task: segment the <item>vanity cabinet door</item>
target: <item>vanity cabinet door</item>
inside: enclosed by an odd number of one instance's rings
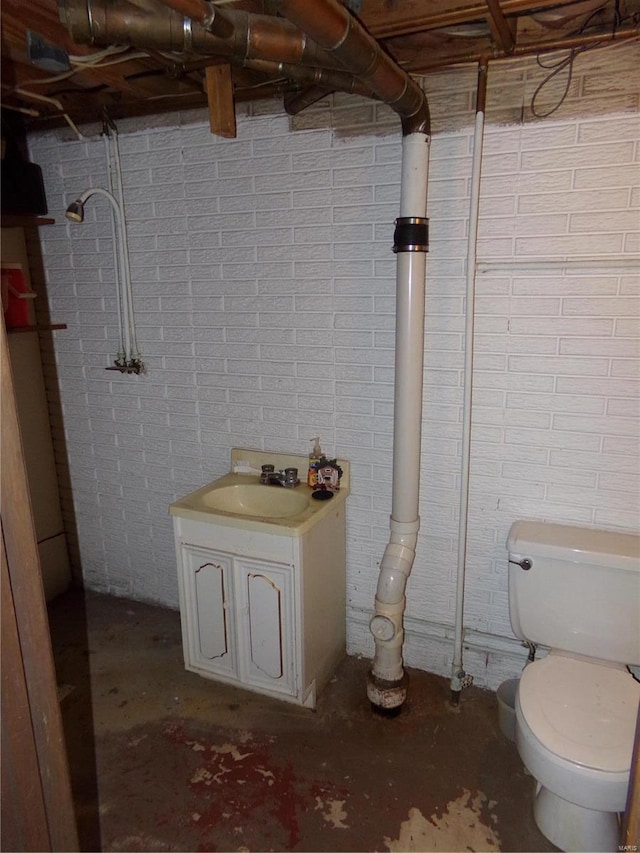
[[[187,608],[187,626],[189,657],[191,666],[232,677],[237,677],[235,642],[235,631],[233,621],[233,567],[231,558],[227,555],[183,544],[182,550]]]
[[[296,695],[295,658],[295,624],[293,608],[293,572],[289,566],[236,557],[236,573],[242,629],[241,680],[245,683],[290,695]]]

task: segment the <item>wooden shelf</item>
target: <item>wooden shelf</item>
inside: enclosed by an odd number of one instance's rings
[[[8,328],[6,333],[11,334],[33,332],[51,331],[58,330],[63,330],[67,329],[67,324],[54,324],[50,325],[32,325],[21,327]]]
[[[55,220],[49,217],[32,215],[12,214],[2,214],[0,223],[2,227],[37,227],[45,225],[54,224]]]

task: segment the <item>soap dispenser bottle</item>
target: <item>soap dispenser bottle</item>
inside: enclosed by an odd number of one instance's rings
[[[323,455],[320,445],[320,438],[318,436],[310,439],[314,443],[312,451],[309,454],[309,463],[307,481],[308,486],[312,488],[317,484],[317,466]]]

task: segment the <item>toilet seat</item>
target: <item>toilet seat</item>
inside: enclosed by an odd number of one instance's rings
[[[630,766],[640,694],[640,684],[624,669],[570,657],[557,653],[552,653],[545,658],[526,667],[520,679],[518,696],[521,714],[531,732],[539,742],[558,758],[586,768],[611,773],[628,773]]]

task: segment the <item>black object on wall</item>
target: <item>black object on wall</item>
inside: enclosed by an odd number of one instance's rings
[[[2,139],[1,184],[1,214],[36,215],[46,215],[48,210],[41,168],[28,160],[25,129],[21,116],[14,116],[3,110],[1,119]]]

